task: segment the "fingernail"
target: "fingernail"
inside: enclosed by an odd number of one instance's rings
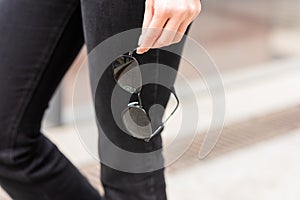
[[[143,53],[141,49],[142,48],[137,48],[136,53],[138,54],[142,54]]]

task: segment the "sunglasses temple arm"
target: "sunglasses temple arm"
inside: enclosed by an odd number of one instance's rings
[[[144,139],[144,141],[149,142],[152,137],[159,133],[160,133],[160,132],[163,128],[165,124],[175,112],[177,109],[179,105],[179,100],[175,92],[174,87],[170,87],[172,88],[169,90],[173,91],[171,92],[174,96],[176,100],[177,104],[176,102],[176,106],[168,117],[163,121],[161,126],[159,126],[151,136],[150,138]]]
[[[179,105],[179,100],[175,92],[175,90],[173,86],[172,86],[170,90],[172,91],[171,94],[173,94],[176,100],[176,106],[171,113],[162,123],[163,125],[162,126],[166,123],[175,112],[177,109]]]
[[[164,126],[165,125],[162,125],[160,126],[156,129],[154,133],[152,133],[152,135],[148,138],[144,139],[144,141],[149,142],[151,138],[159,133],[160,133]]]

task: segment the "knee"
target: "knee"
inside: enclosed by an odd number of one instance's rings
[[[34,137],[29,136],[29,135],[17,133],[18,134],[1,134],[1,135],[5,140],[5,142],[1,142],[0,147],[0,165],[5,166],[9,166],[13,167],[22,166],[26,163],[30,163],[40,147],[40,139],[42,139],[38,136]]]
[[[60,162],[61,162],[61,155],[57,147],[41,134],[35,138],[26,138],[21,144],[20,142],[7,148],[0,150],[0,179],[5,178],[14,179],[18,180],[22,182],[29,182],[39,180],[47,173],[50,171],[54,171],[58,169],[62,169]]]
[[[39,147],[43,139],[42,135],[40,132],[40,123],[38,120],[32,121],[32,118],[23,115],[19,122],[18,118],[19,116],[13,112],[6,112],[5,116],[5,120],[1,120],[0,125],[1,128],[0,135],[1,140],[0,145],[0,165],[6,165],[13,166],[20,165],[24,163],[28,163],[31,159],[32,160],[35,153]]]
[[[18,145],[20,146],[7,145],[9,146],[0,149],[0,164],[3,168],[3,166],[15,167],[19,165],[21,165],[30,159],[34,150],[33,146],[29,145],[30,146],[24,145],[25,146]]]

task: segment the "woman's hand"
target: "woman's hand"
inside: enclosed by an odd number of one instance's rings
[[[197,17],[201,10],[201,5],[200,0],[146,0],[146,9],[145,9],[142,33],[139,40],[139,47],[136,52],[140,54],[147,52],[151,48],[157,48],[180,42],[189,24]]]

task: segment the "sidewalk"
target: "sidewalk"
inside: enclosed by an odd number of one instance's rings
[[[299,184],[300,186],[300,159],[299,155],[300,149],[300,129],[283,134],[282,136],[253,145],[238,151],[233,151],[225,155],[209,161],[199,161],[197,164],[186,170],[182,170],[172,174],[167,174],[168,192],[169,199],[174,200],[183,200],[181,199],[198,200],[202,199],[209,200],[277,200],[295,200],[300,199]]]
[[[300,159],[297,155],[300,149],[300,125],[299,121],[300,115],[300,78],[299,59],[281,61],[277,64],[269,63],[265,70],[253,71],[260,68],[255,67],[229,74],[224,74],[224,80],[227,102],[227,112],[226,125],[217,146],[207,159],[199,160],[197,156],[203,136],[202,132],[207,128],[210,120],[203,120],[198,129],[199,133],[194,142],[182,157],[169,168],[166,173],[169,199],[174,200],[188,199],[193,200],[203,199],[208,200],[232,200],[241,199],[246,200],[283,199],[294,200],[300,198],[296,187],[300,184],[299,180],[300,174],[297,170],[300,166]],[[70,125],[57,128],[47,129],[45,133],[66,155],[87,176],[93,185],[101,191],[99,179],[99,167],[94,160],[81,144],[74,127]],[[209,118],[211,110],[206,107],[209,103],[209,97],[201,96],[203,88],[199,87],[198,91],[201,99],[200,106],[202,119]],[[172,128],[176,120],[176,115],[165,130],[164,137],[167,143],[174,137]],[[79,124],[81,130],[97,133],[92,120]],[[182,138],[189,137],[189,130],[186,130]],[[0,200],[8,199],[0,191]],[[183,103],[188,103],[188,97]]]

